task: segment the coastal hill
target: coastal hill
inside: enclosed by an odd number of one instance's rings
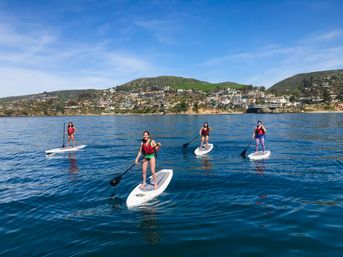
[[[172,76],[158,76],[160,77],[146,78],[140,78],[121,85],[116,86],[115,89],[119,91],[124,91],[128,92],[143,89],[150,88],[161,89],[167,87],[174,89],[179,89],[190,90],[188,89],[201,90],[207,92],[218,89],[232,88],[235,89],[251,89],[253,85],[246,85],[233,82],[210,83],[205,81],[202,81],[191,78],[187,78]],[[74,100],[91,99],[95,97],[99,94],[105,90],[85,89],[81,89],[79,90],[62,90],[58,91],[46,92],[35,94],[8,97],[0,98],[0,103],[29,99],[31,100],[49,97],[53,98],[57,98],[63,101],[70,100]]]
[[[67,90],[12,97],[0,98],[0,116],[62,115],[110,114],[127,113],[157,113],[161,114],[176,113],[193,113],[246,112],[249,105],[265,105],[273,112],[288,112],[334,110],[343,111],[343,70],[332,70],[328,71],[306,73],[296,75],[279,82],[267,90],[263,87],[258,87],[231,82],[211,83],[190,78],[170,76],[163,76],[152,78],[140,78],[116,87],[100,90],[91,89],[81,90]]]
[[[88,89],[82,89],[80,90],[62,90],[58,91],[46,92],[35,94],[25,95],[19,96],[15,96],[0,98],[0,103],[25,100],[35,100],[45,98],[57,98],[61,101],[66,101],[72,99],[85,99],[94,97],[102,90]]]
[[[208,109],[213,108],[217,104],[215,100],[217,92],[221,90],[240,90],[247,92],[255,87],[251,85],[245,85],[232,82],[215,83],[211,83],[190,78],[186,78],[173,76],[161,76],[153,78],[140,78],[116,87],[102,90],[86,89],[88,90],[66,90],[50,92],[45,92],[37,94],[0,98],[0,116],[33,115],[60,115],[122,113],[178,113],[187,111],[190,108],[197,112],[200,108]]]
[[[313,99],[324,100],[337,99],[341,101],[343,100],[343,68],[338,70],[334,70],[322,71],[307,73],[298,74],[281,81],[272,86],[267,91],[279,96],[284,95],[290,95],[297,99]]]
[[[156,87],[161,88],[168,87],[176,89],[182,89],[189,90],[187,89],[201,90],[207,92],[217,89],[231,88],[236,89],[240,89],[245,88],[250,86],[231,82],[215,83],[211,83],[190,78],[186,78],[173,76],[160,76],[153,78],[143,78],[137,79],[119,86],[117,86],[117,90],[122,90],[127,91],[140,89],[144,89],[150,87]]]

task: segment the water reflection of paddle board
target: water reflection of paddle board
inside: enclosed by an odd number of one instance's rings
[[[173,170],[169,169],[163,169],[155,174],[157,186],[157,189],[154,189],[154,182],[152,176],[151,176],[147,179],[147,183],[144,188],[145,189],[140,188],[141,184],[137,185],[132,191],[129,195],[126,202],[128,208],[135,207],[147,202],[161,194],[167,187],[171,180],[173,175]]]
[[[213,148],[213,144],[208,144],[208,147],[210,148],[206,149],[206,145],[205,144],[200,148],[199,146],[194,152],[194,154],[200,156],[198,155],[203,155],[209,153]]]
[[[259,152],[255,152],[248,155],[248,158],[251,160],[260,160],[265,159],[269,157],[271,153],[270,151],[257,151]]]
[[[47,150],[44,152],[47,154],[61,153],[65,152],[69,152],[78,151],[78,150],[86,147],[86,145],[81,145],[74,147],[70,146],[66,147],[58,148]]]

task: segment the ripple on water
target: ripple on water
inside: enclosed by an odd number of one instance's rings
[[[268,129],[265,146],[273,152],[268,160],[256,162],[241,158],[240,153],[248,146],[257,115],[161,116],[58,117],[3,119],[0,125],[0,174],[0,240],[5,247],[0,248],[0,256],[82,256],[86,255],[105,256],[113,253],[117,256],[158,256],[162,254],[167,256],[212,255],[249,256],[340,256],[343,245],[341,237],[343,200],[341,192],[342,185],[343,142],[340,132],[343,122],[343,115],[339,114],[262,115],[257,118],[264,121]],[[126,209],[126,200],[129,193],[141,180],[141,166],[137,165],[130,170],[116,187],[111,187],[108,182],[131,166],[138,152],[142,132],[148,129],[156,141],[162,142],[162,147],[158,154],[157,169],[170,168],[174,170],[174,176],[165,193],[139,208]],[[73,120],[78,129],[77,140],[88,147],[75,153],[45,156],[44,150],[61,146],[61,135],[62,125],[65,120]],[[205,119],[214,128],[210,139],[215,147],[210,154],[197,159],[193,153],[200,141],[196,140],[185,148],[181,146],[194,138]],[[40,135],[42,124],[48,132]],[[255,150],[251,145],[247,153]]]

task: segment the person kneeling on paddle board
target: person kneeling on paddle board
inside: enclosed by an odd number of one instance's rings
[[[206,149],[208,149],[209,132],[213,130],[211,129],[213,128],[209,127],[208,122],[206,122],[202,125],[204,126],[200,129],[199,134],[201,137],[201,143],[199,148],[201,149],[203,146],[204,140],[206,143]]]
[[[144,157],[142,167],[142,173],[143,181],[140,188],[144,188],[146,184],[146,175],[148,164],[150,163],[151,172],[153,177],[154,183],[154,189],[157,189],[157,185],[155,175],[156,160],[155,156],[155,152],[160,149],[161,143],[157,143],[153,140],[150,138],[150,134],[148,131],[144,131],[140,149],[136,158],[135,162],[137,165],[139,161],[139,157],[144,153]]]
[[[67,130],[68,136],[68,146],[70,146],[70,140],[72,140],[73,146],[74,147],[76,146],[75,141],[75,135],[76,129],[71,121],[70,123],[69,121]]]
[[[261,121],[258,121],[256,128],[254,130],[252,137],[252,139],[255,139],[256,143],[255,151],[258,152],[259,141],[260,142],[261,142],[263,152],[264,154],[265,148],[264,140],[265,138],[266,128],[264,126]]]

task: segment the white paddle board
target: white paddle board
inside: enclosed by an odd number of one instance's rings
[[[86,145],[79,145],[75,147],[70,146],[62,147],[63,148],[58,148],[47,150],[44,152],[47,154],[61,153],[65,152],[69,152],[78,151],[78,150],[86,147]]]
[[[167,187],[171,180],[173,175],[173,170],[171,169],[163,169],[155,174],[157,186],[157,189],[154,189],[154,182],[152,176],[152,175],[148,178],[145,186],[142,190],[141,185],[141,184],[137,185],[131,192],[128,197],[126,203],[127,207],[129,208],[141,205],[141,204],[145,203],[161,194]]]
[[[206,154],[210,152],[213,148],[213,144],[208,144],[208,149],[206,149],[206,145],[205,144],[200,148],[199,146],[194,152],[194,154],[197,155],[197,156]]]
[[[271,153],[270,151],[257,151],[259,152],[255,152],[248,155],[248,158],[251,160],[260,160],[265,159],[269,157]]]

